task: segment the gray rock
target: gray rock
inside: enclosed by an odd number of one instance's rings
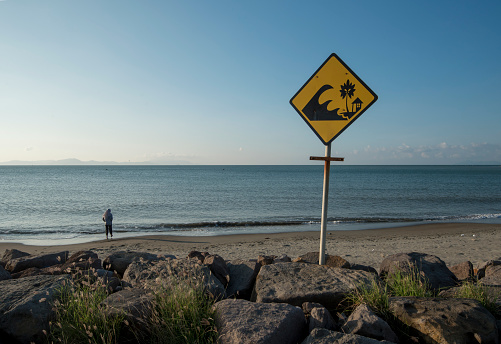
[[[225,286],[226,288],[230,280],[230,274],[226,263],[222,257],[218,255],[210,255],[205,257],[203,264],[209,267],[213,275]]]
[[[10,273],[7,271],[0,265],[0,281],[5,280],[11,279],[12,278]]]
[[[61,268],[62,264],[57,264],[59,265],[55,265],[48,267],[40,269],[35,267],[30,268],[14,273],[11,274],[12,278],[16,279],[19,278],[23,278],[31,276],[44,275],[61,275]]]
[[[392,342],[398,343],[398,338],[388,324],[388,323],[378,316],[365,304],[360,304],[349,317],[347,321],[342,328],[343,332],[348,333],[357,334],[363,336],[380,340],[386,340]]]
[[[110,255],[103,261],[103,265],[104,269],[112,271],[116,271],[119,276],[123,276],[127,268],[133,261],[141,258],[148,261],[155,261],[161,259],[157,255],[145,252],[138,252],[120,251],[114,253]]]
[[[93,269],[89,270],[80,270],[73,274],[73,280],[77,283],[88,285],[94,285],[100,287],[104,287],[107,291],[110,294],[116,291],[121,290],[121,282],[117,275],[113,272],[108,270],[102,269]]]
[[[258,302],[275,302],[288,303],[296,306],[300,306],[305,302],[317,302],[329,309],[335,309],[348,293],[362,285],[370,285],[373,280],[378,277],[370,273],[363,271],[344,269],[305,263],[279,263],[277,264],[267,265],[262,267],[257,277],[252,299]]]
[[[210,255],[209,252],[191,251],[190,252],[187,257],[190,258],[195,259],[200,263],[198,264],[203,264],[205,257]]]
[[[283,254],[279,256],[275,258],[274,257],[273,263],[287,262],[291,262],[293,260],[290,257],[284,254]]]
[[[261,303],[255,303],[244,300],[234,300],[228,299],[215,303],[216,317],[215,317],[217,329],[220,335],[219,344],[295,344],[299,342],[305,334],[306,323],[302,309],[287,304]]]
[[[273,255],[259,255],[257,261],[257,263],[261,265],[261,266],[270,265],[274,263],[275,258],[277,258],[277,256]]]
[[[74,272],[78,270],[101,269],[102,267],[101,260],[99,259],[97,254],[91,251],[79,251],[72,255],[71,255],[61,268],[62,271],[69,273]]]
[[[470,299],[457,299],[402,297],[390,298],[390,310],[400,321],[408,325],[412,333],[418,337],[425,343],[455,343],[459,344],[476,343],[498,343],[498,331],[496,325],[496,320],[493,315],[486,310],[478,301]]]
[[[456,277],[459,281],[470,280],[472,280],[474,276],[474,272],[472,263],[470,261],[466,261],[451,267],[449,269]]]
[[[4,254],[0,260],[6,263],[11,260],[14,259],[23,257],[31,255],[29,253],[25,252],[15,249],[9,249],[5,250]]]
[[[39,268],[40,269],[48,267],[65,263],[68,257],[69,251],[64,251],[58,253],[33,256],[31,255],[13,259],[7,262],[5,269],[12,273],[14,273],[33,267]]]
[[[485,270],[485,277],[480,280],[484,285],[491,286],[496,286],[501,287],[501,265],[490,265],[492,266],[488,266]]]
[[[227,265],[229,272],[230,276],[230,280],[226,290],[227,297],[231,298],[231,297],[247,299],[250,299],[254,286],[255,280],[261,266],[257,262],[238,260],[228,261]]]
[[[221,283],[211,272],[207,266],[198,264],[195,259],[171,259],[156,261],[135,260],[129,266],[123,275],[122,282],[126,282],[135,288],[156,289],[163,286],[168,287],[182,282],[189,283],[196,281],[202,283],[208,292],[216,299],[225,297],[226,295],[224,287]]]
[[[119,291],[108,296],[101,304],[106,307],[107,316],[114,317],[125,314],[128,321],[134,324],[144,324],[144,320],[150,317],[152,313],[152,306],[155,300],[155,296],[150,290],[144,289],[130,289]]]
[[[375,339],[369,338],[354,334],[346,334],[339,332],[332,331],[325,329],[315,328],[309,335],[301,344],[380,344],[382,343],[387,344],[392,343],[384,340],[380,341]]]
[[[323,328],[331,330],[335,330],[337,326],[336,325],[330,313],[326,308],[322,306],[323,307],[315,307],[310,310],[308,321],[308,327],[310,332],[315,328]]]
[[[476,269],[477,271],[477,279],[480,279],[484,277],[486,268],[490,266],[496,266],[501,265],[501,258],[498,258],[498,259],[486,261],[482,262],[478,264]]]
[[[351,264],[350,269],[355,270],[360,270],[369,272],[373,273],[377,275],[378,273],[379,272],[375,269],[373,267],[359,264]]]
[[[384,279],[390,274],[400,271],[405,274],[411,272],[412,269],[417,269],[422,277],[429,283],[431,289],[439,289],[449,287],[456,286],[458,282],[456,276],[448,269],[446,265],[439,257],[422,253],[412,252],[410,253],[401,253],[389,256],[383,260],[380,266],[380,276]]]
[[[339,256],[335,256],[327,254],[325,256],[325,265],[331,267],[345,268],[348,269],[350,268],[351,264],[343,258]],[[309,252],[294,259],[294,262],[301,262],[313,264],[319,264],[319,252]]]
[[[128,324],[121,329],[118,343],[144,343],[149,342],[148,337],[151,324],[150,320],[152,315],[153,305],[155,300],[155,296],[151,291],[144,289],[129,289],[117,292],[109,296],[100,304],[104,306],[107,318],[114,318],[120,316],[124,316]]]
[[[44,341],[45,337],[42,331],[48,329],[48,322],[53,313],[51,304],[56,296],[58,290],[62,287],[63,283],[69,283],[68,276],[34,276],[21,279],[4,280],[0,284],[0,332],[4,333],[11,338],[22,343],[28,343],[32,342],[41,343]]]

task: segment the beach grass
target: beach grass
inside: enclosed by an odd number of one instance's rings
[[[156,303],[153,309],[152,316],[150,320],[150,343],[160,344],[160,343],[183,344],[191,343],[195,344],[210,343],[216,343],[218,337],[214,319],[214,299],[207,295],[204,288],[201,283],[194,282],[192,283],[180,283],[170,288],[161,288],[156,295]]]
[[[76,282],[65,284],[59,291],[53,306],[55,317],[49,324],[49,332],[46,332],[47,343],[68,343],[111,344],[118,343],[121,339],[121,331],[124,330],[135,338],[129,338],[132,342],[149,343],[195,344],[216,343],[218,336],[214,318],[214,300],[206,291],[200,279],[179,279],[167,287],[163,287],[156,290],[151,315],[146,316],[143,323],[144,327],[140,329],[129,324],[125,313],[111,316],[106,311],[106,307],[101,303],[108,295],[107,287],[99,282],[91,283],[92,275],[90,274],[85,278],[73,276]]]
[[[124,316],[120,316],[112,318],[107,317],[101,303],[107,296],[107,292],[106,288],[101,286],[77,284],[71,285],[67,284],[60,289],[58,297],[54,304],[55,315],[55,319],[50,322],[50,330],[47,334],[48,343],[72,343],[107,344],[116,343],[121,329],[123,325]]]
[[[480,304],[490,312],[497,318],[501,318],[501,306],[495,302],[501,297],[501,293],[495,289],[488,286],[483,285],[481,281],[477,282],[469,281],[465,281],[457,291],[455,296],[459,298],[465,298],[474,299],[480,302]]]

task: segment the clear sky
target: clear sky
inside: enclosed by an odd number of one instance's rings
[[[345,157],[345,164],[416,164],[501,163],[501,1],[493,1],[332,1],[220,1],[28,0],[0,0],[0,162],[69,159],[128,162],[215,164],[310,164],[309,155],[324,155],[324,145],[291,106],[289,100],[332,52],[336,53],[378,95],[379,100],[332,143],[333,156]]]

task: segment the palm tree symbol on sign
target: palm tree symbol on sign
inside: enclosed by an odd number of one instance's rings
[[[349,108],[348,102],[354,96],[356,91],[355,84],[351,83],[349,79],[341,85],[339,90],[341,98],[345,100],[345,108],[343,112],[339,112],[340,107],[330,110],[328,108],[329,104],[335,100],[332,92],[328,92],[329,97],[325,97],[325,95],[321,101],[321,96],[327,91],[334,90],[333,86],[326,84],[320,88],[302,110],[306,117],[311,121],[349,120],[357,113],[359,112],[363,103],[358,97],[351,103],[351,108]],[[326,98],[328,100],[322,100]]]

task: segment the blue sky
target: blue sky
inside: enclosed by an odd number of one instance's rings
[[[68,159],[127,162],[214,164],[310,164],[309,155],[324,155],[324,145],[289,104],[290,99],[331,53],[336,53],[378,95],[379,100],[332,143],[333,155],[345,157],[345,164],[420,164],[501,163],[501,122],[499,106],[501,90],[501,1],[234,1],[2,0],[0,6],[0,162]]]

